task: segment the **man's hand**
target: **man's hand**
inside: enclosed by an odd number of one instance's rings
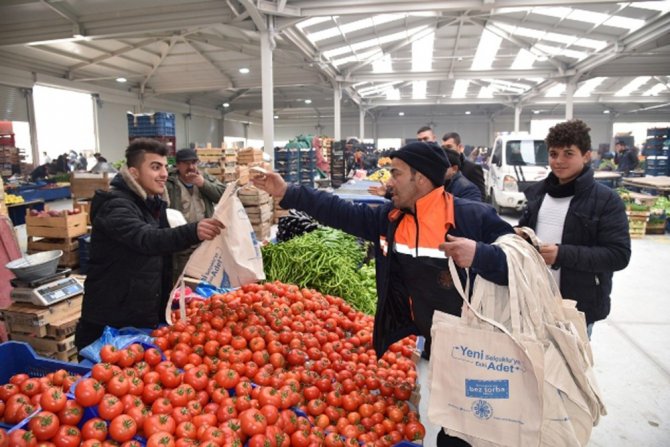
[[[544,260],[546,264],[550,266],[556,263],[559,247],[558,245],[554,244],[549,244],[545,245],[540,245],[540,254]]]
[[[267,172],[269,173],[258,175],[251,179],[253,185],[265,191],[275,198],[277,201],[281,201],[286,192],[288,186],[281,176],[275,172]]]
[[[185,175],[185,179],[187,183],[193,184],[197,186],[199,188],[203,186],[204,182],[204,178],[198,170],[193,171],[189,172]]]
[[[200,240],[211,240],[220,234],[221,230],[224,226],[219,220],[212,218],[206,218],[199,221],[197,227],[197,235]]]
[[[387,187],[384,183],[380,181],[380,185],[378,186],[370,186],[367,191],[371,194],[383,197],[386,195],[387,191]]]
[[[471,239],[447,235],[447,242],[440,244],[439,249],[445,252],[447,257],[452,257],[456,265],[462,268],[467,268],[471,266],[476,252],[476,242]]]

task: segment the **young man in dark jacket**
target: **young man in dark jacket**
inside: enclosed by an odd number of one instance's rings
[[[589,335],[594,322],[606,318],[610,311],[610,297],[613,273],[626,267],[632,254],[627,219],[623,202],[614,191],[594,180],[593,171],[589,166],[591,142],[587,125],[578,119],[557,124],[550,129],[546,139],[549,155],[549,162],[552,171],[545,180],[534,185],[526,190],[527,203],[518,225],[533,228],[541,241],[540,252],[547,265],[551,267],[564,298],[576,300],[578,309],[585,313]]]
[[[126,149],[127,166],[112,179],[110,192],[97,191],[92,201],[91,210],[92,231],[88,274],[85,283],[85,291],[81,318],[77,326],[75,341],[76,346],[80,350],[100,337],[106,325],[118,328],[127,326],[142,327],[155,327],[164,320],[165,308],[171,289],[171,254],[204,240],[211,240],[219,234],[222,225],[217,219],[206,219],[171,229],[168,224],[166,214],[166,203],[161,199],[167,178],[167,149],[164,144],[148,139],[136,139]]]
[[[468,268],[472,277],[478,274],[498,284],[507,284],[507,267],[505,254],[499,247],[491,245],[499,236],[513,232],[511,226],[499,218],[491,207],[484,204],[458,198],[445,191],[443,185],[448,162],[443,150],[433,143],[418,142],[407,145],[391,154],[392,162],[390,185],[393,191],[392,202],[375,208],[362,204],[353,204],[328,193],[303,186],[287,185],[277,173],[271,173],[253,180],[254,184],[274,196],[283,208],[294,208],[304,211],[325,224],[373,242],[375,246],[377,288],[378,298],[373,335],[373,346],[380,357],[391,344],[411,334],[423,335],[426,339],[426,351],[430,352],[430,331],[434,311],[438,310],[459,316],[463,302],[454,286],[455,279],[449,274],[447,257],[451,256],[460,270]],[[462,439],[449,437],[441,430],[437,446],[468,445]]]
[[[446,191],[457,197],[470,200],[481,202],[482,198],[480,190],[462,174],[463,161],[460,153],[452,149],[445,149],[445,153],[450,164],[450,166],[447,170],[445,187]]]
[[[442,148],[456,150],[461,156],[463,166],[461,171],[464,177],[474,184],[480,191],[482,197],[486,197],[486,190],[483,172],[483,168],[477,164],[464,157],[464,148],[459,134],[455,132],[448,132],[442,136]]]

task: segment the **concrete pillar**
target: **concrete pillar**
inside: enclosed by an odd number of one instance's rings
[[[35,111],[33,94],[33,90],[30,88],[26,88],[24,92],[26,103],[28,116],[29,128],[32,151],[31,149],[33,162],[37,167],[40,163],[40,153],[39,148],[36,128]]]
[[[261,71],[262,93],[262,124],[264,147],[264,152],[273,157],[274,143],[274,114],[273,91],[273,51],[275,46],[274,35],[274,18],[270,16],[267,19],[267,31],[261,32],[260,44],[261,50]],[[245,126],[245,138],[247,138],[247,129]]]
[[[342,89],[340,83],[335,83],[333,92],[334,110],[334,134],[333,136],[336,142],[337,141],[341,140],[341,105]]]
[[[361,106],[359,109],[359,138],[362,143],[365,138],[365,109]]]
[[[514,132],[519,132],[520,128],[520,117],[522,109],[522,105],[515,105],[514,124]]]
[[[566,88],[566,92],[565,115],[565,119],[570,121],[573,117],[573,101],[574,95],[576,88],[576,82],[568,82]]]

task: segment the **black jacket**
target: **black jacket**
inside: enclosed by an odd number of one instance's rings
[[[446,183],[445,187],[446,191],[457,197],[480,202],[483,200],[479,189],[460,172],[458,172]]]
[[[631,246],[627,218],[623,202],[613,190],[595,181],[592,168],[588,168],[576,179],[575,194],[570,203],[564,225],[562,237],[555,266],[561,267],[560,290],[563,298],[576,300],[578,309],[585,313],[588,324],[606,318],[610,311],[610,300],[613,272],[624,269],[628,264],[631,254]],[[526,189],[527,204],[519,222],[519,226],[526,226],[536,229],[538,213],[545,195],[546,184],[554,174],[550,174],[548,178]]]
[[[172,229],[167,224],[166,203],[158,198],[147,200],[146,194],[124,168],[111,182],[112,187],[109,192],[97,191],[92,201],[91,212],[92,231],[88,274],[85,283],[85,293],[81,317],[84,322],[121,328],[125,326],[144,327],[154,327],[164,320],[164,311],[171,288],[171,253],[185,249],[199,242],[197,235],[197,223],[189,224]]]
[[[375,243],[376,284],[378,296],[373,335],[373,346],[378,356],[382,355],[391,344],[411,334],[418,334],[418,329],[413,321],[408,307],[389,298],[390,292],[390,265],[393,256],[394,232],[404,215],[391,220],[389,214],[394,208],[391,202],[374,208],[364,204],[353,204],[334,195],[303,186],[290,186],[280,204],[283,209],[293,208],[304,211],[322,223]],[[455,228],[449,229],[449,234],[458,237],[464,237],[477,241],[476,253],[470,271],[470,279],[474,282],[474,275],[480,274],[485,278],[498,284],[507,284],[508,274],[505,254],[498,246],[491,245],[499,236],[513,232],[511,226],[497,216],[494,210],[488,205],[454,197]]]
[[[482,198],[486,197],[486,190],[484,177],[483,170],[482,166],[475,163],[466,158],[461,154],[463,163],[461,171],[466,178],[471,182],[480,190]]]

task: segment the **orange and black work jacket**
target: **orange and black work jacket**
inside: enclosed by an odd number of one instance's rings
[[[470,271],[471,281],[477,274],[498,284],[507,284],[507,267],[505,255],[500,248],[490,244],[502,235],[514,232],[512,227],[500,218],[489,205],[454,197],[440,186],[419,200],[413,215],[394,208],[391,202],[377,207],[351,203],[332,194],[304,186],[291,185],[279,205],[286,209],[293,208],[304,211],[322,223],[375,243],[376,278],[378,297],[373,337],[373,344],[378,356],[382,355],[391,344],[411,334],[429,336],[433,311],[438,308],[459,316],[462,300],[454,293],[444,253],[438,250],[439,244],[445,240],[447,234],[477,241],[476,253]]]

